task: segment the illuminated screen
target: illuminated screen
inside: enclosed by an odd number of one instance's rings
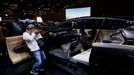
[[[65,9],[65,14],[66,20],[74,18],[81,17],[91,16],[91,7],[83,7],[81,8],[69,8]]]

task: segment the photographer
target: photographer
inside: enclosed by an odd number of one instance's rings
[[[34,75],[38,75],[38,71],[42,71],[45,69],[42,68],[43,64],[46,59],[46,56],[43,50],[42,49],[41,47],[40,49],[38,42],[37,43],[37,38],[39,38],[39,32],[35,27],[34,25],[30,24],[26,27],[26,30],[23,34],[23,39],[25,40],[26,44],[30,50],[30,51],[33,55],[34,56],[36,61],[35,62],[33,66],[31,71],[29,72]]]
[[[6,57],[7,51],[6,46],[6,42],[5,37],[6,39],[7,35],[9,32],[6,27],[5,27],[2,25],[0,25],[0,56]]]

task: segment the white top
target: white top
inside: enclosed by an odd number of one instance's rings
[[[30,50],[30,51],[34,52],[32,51],[36,51],[40,49],[38,44],[36,40],[35,41],[36,34],[35,33],[31,33],[31,36],[30,33],[26,32],[23,33],[23,38],[25,41],[27,45]]]

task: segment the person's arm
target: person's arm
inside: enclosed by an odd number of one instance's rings
[[[31,41],[35,39],[36,34],[34,33],[31,34],[31,35],[28,33],[24,33],[23,35],[23,39],[29,41]]]

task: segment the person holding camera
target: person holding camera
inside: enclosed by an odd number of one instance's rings
[[[33,24],[29,24],[26,28],[26,30],[23,34],[23,38],[25,41],[27,46],[30,50],[30,51],[33,55],[35,58],[35,62],[33,66],[31,71],[29,72],[34,75],[38,75],[39,70],[40,71],[43,71],[45,69],[42,67],[45,60],[46,60],[46,56],[43,50],[42,51],[42,47],[41,49],[37,41],[37,39],[39,32]]]

